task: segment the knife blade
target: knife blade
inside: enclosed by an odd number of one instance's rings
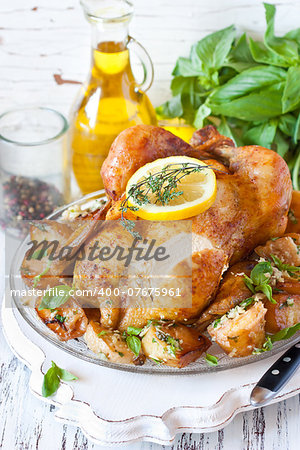
[[[250,401],[253,406],[263,406],[275,396],[291,378],[296,371],[300,364],[300,342],[298,342],[281,356],[267,371],[258,382],[252,391],[250,397]]]

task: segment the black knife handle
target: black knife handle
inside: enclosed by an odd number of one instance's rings
[[[268,370],[257,383],[251,394],[251,404],[255,406],[259,406],[265,403],[276,395],[280,390],[289,380],[295,372],[300,364],[300,343],[297,343],[281,356]]]

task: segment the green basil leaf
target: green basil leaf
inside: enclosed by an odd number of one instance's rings
[[[244,33],[233,47],[230,52],[228,56],[228,60],[224,62],[224,66],[233,68],[236,71],[240,73],[252,67],[257,65],[252,56],[247,41],[246,34]]]
[[[273,299],[272,294],[272,289],[270,285],[266,283],[259,284],[256,288],[257,291],[260,291],[265,294],[267,298],[271,303],[276,304],[277,302]]]
[[[281,100],[284,85],[282,82],[250,94],[222,104],[216,104],[211,101],[211,97],[207,100],[207,106],[211,108],[212,114],[219,114],[240,119],[247,121],[262,121],[280,115],[282,111]]]
[[[285,135],[292,137],[294,134],[295,127],[296,123],[296,117],[292,114],[286,114],[284,115],[283,115],[279,118],[278,127]]]
[[[299,111],[298,116],[295,125],[294,131],[293,134],[293,140],[294,144],[297,144],[298,139],[300,139],[300,113]]]
[[[254,294],[255,294],[255,291],[253,281],[246,275],[244,275],[244,283],[250,291]]]
[[[196,128],[200,128],[203,126],[203,122],[205,118],[209,116],[211,112],[211,109],[204,104],[202,104],[199,108],[196,114],[194,121],[194,125]]]
[[[247,42],[246,33],[244,33],[238,40],[234,47],[232,49],[229,54],[229,60],[232,60],[238,62],[242,62],[246,63],[255,64],[255,62],[251,54],[248,43]]]
[[[191,61],[191,59],[182,57],[179,57],[177,61],[174,69],[172,73],[173,76],[177,76],[190,77],[204,75],[204,73],[202,69],[202,64],[199,60],[197,64],[195,61]]]
[[[42,393],[43,397],[48,397],[52,395],[56,392],[58,388],[60,383],[60,379],[56,369],[57,368],[52,366],[46,373],[44,376],[42,387]]]
[[[300,65],[295,67],[291,67],[288,69],[286,82],[285,87],[283,94],[282,101],[282,112],[285,113],[289,111],[293,110],[299,105],[300,101],[300,91],[299,87],[300,77]]]
[[[64,369],[60,369],[60,376],[61,380],[66,381],[71,381],[78,380],[78,377],[77,377],[68,371]]]
[[[205,37],[196,44],[194,50],[199,59],[202,63],[203,66],[203,70],[209,72],[210,69],[219,69],[223,65],[230,50],[233,41],[235,36],[235,29],[233,25],[226,28],[213,33]]]
[[[298,153],[295,160],[294,166],[292,170],[292,176],[293,186],[294,190],[300,190],[300,150],[298,147],[297,151]],[[294,215],[294,222],[295,220],[298,222]]]
[[[264,38],[264,42],[267,48],[274,51],[284,59],[290,64],[295,64],[299,61],[298,50],[298,46],[294,41],[290,40],[285,37],[276,37],[274,34],[274,24],[275,20],[276,8],[273,4],[264,3],[265,11],[267,26]]]
[[[256,266],[252,269],[250,277],[253,282],[255,285],[259,285],[268,281],[270,279],[265,276],[265,273],[273,274],[273,269],[270,262],[266,261],[267,262],[261,262],[255,265]]]
[[[40,310],[47,309],[54,309],[58,308],[68,300],[70,296],[71,287],[64,285],[58,285],[60,286],[56,286],[52,289],[58,291],[58,295],[53,295],[51,291],[47,291],[42,300],[40,304],[38,309]]]
[[[172,95],[175,96],[184,93],[193,94],[195,89],[195,85],[196,77],[189,77],[178,76],[174,77],[171,83],[171,87]]]
[[[284,37],[285,38],[295,41],[298,45],[299,47],[300,45],[300,28],[299,28],[292,30],[285,34]]]
[[[66,370],[59,367],[52,361],[52,367],[48,370],[44,376],[42,388],[42,394],[44,397],[48,397],[54,394],[57,390],[60,384],[60,380],[66,381],[70,381],[77,380],[78,378]]]
[[[257,63],[261,63],[266,64],[282,67],[289,67],[289,63],[283,58],[275,52],[267,48],[263,43],[254,41],[252,38],[249,38],[249,45],[251,53],[253,58]]]
[[[182,113],[183,115],[183,110],[181,102],[181,95],[179,94],[163,104],[157,108],[156,109],[157,114],[162,117],[171,118],[181,117]]]
[[[283,135],[279,130],[277,130],[273,143],[274,150],[282,157],[284,157],[289,149],[290,145],[289,142]]]
[[[253,92],[280,82],[285,80],[286,76],[286,72],[282,69],[274,67],[256,66],[237,75],[224,85],[216,89],[209,97],[209,103],[218,104],[226,103]]]
[[[217,128],[220,134],[221,134],[230,138],[236,143],[235,138],[229,125],[228,122],[224,116],[222,116],[221,121],[221,122]]]
[[[214,366],[218,365],[218,358],[216,356],[206,353],[205,358],[206,361],[209,365]]]
[[[141,348],[141,343],[140,339],[136,336],[131,335],[126,337],[126,342],[130,350],[137,356],[139,355]]]
[[[127,329],[127,334],[129,335],[133,335],[137,336],[141,333],[142,329],[143,328],[132,327],[134,326],[128,326]]]
[[[244,135],[244,139],[247,144],[254,144],[259,145],[263,147],[270,148],[275,136],[277,127],[277,120],[271,119],[271,120],[249,129]]]
[[[291,338],[296,332],[300,330],[300,322],[291,327],[287,327],[287,328],[281,330],[275,334],[271,336],[270,337],[271,341],[274,342],[282,340]]]

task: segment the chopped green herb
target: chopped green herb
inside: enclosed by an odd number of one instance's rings
[[[124,353],[123,353],[119,351],[118,352],[118,353],[120,357],[124,357]]]
[[[174,338],[160,329],[158,326],[156,329],[156,334],[157,338],[167,343],[167,349],[168,353],[175,357],[176,357],[177,350],[178,351],[182,350],[182,348],[180,344],[179,339]]]
[[[67,318],[58,314],[56,314],[55,317],[55,319],[59,321],[60,323],[64,323],[64,322],[66,319]]]
[[[292,275],[300,271],[300,267],[295,266],[287,264],[284,264],[276,255],[272,254],[271,253],[271,258],[272,258],[274,263],[279,270],[284,272],[285,271],[290,275]]]
[[[206,353],[205,358],[205,360],[209,365],[214,366],[218,365],[218,358],[216,356]]]
[[[273,344],[271,338],[268,336],[265,342],[262,347],[263,348],[258,349],[254,349],[252,353],[253,354],[259,354],[264,352],[267,351],[271,350],[273,348]]]
[[[157,364],[159,364],[163,363],[163,360],[154,358],[152,357],[148,357]]]
[[[100,337],[107,334],[107,331],[103,330],[100,332],[99,332],[97,336]]]
[[[294,212],[291,210],[289,210],[288,215],[288,217],[292,224],[298,224],[298,221],[296,217],[295,216]]]
[[[213,328],[218,328],[216,327],[220,324],[221,320],[221,317],[217,319],[213,322],[212,326],[213,324]]]

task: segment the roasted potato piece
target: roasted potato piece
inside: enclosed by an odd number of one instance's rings
[[[82,336],[85,332],[88,324],[88,320],[84,311],[80,306],[73,298],[69,298],[65,304],[60,307],[55,309],[54,311],[50,309],[44,309],[40,310],[38,309],[42,299],[38,299],[36,305],[36,311],[38,315],[47,326],[49,328],[58,335],[60,340],[64,341]]]
[[[249,276],[251,271],[255,265],[255,262],[251,261],[245,261],[236,264],[230,268],[227,271],[222,282],[215,299],[204,311],[201,315],[197,323],[201,330],[205,329],[212,321],[228,312],[232,308],[239,304],[241,301],[246,299],[252,295],[251,293],[245,284],[243,275],[245,274]]]
[[[106,359],[110,362],[128,364],[139,364],[143,362],[142,357],[136,357],[134,353],[129,348],[126,342],[118,331],[109,329],[103,327],[97,322],[91,321],[88,326],[84,338],[88,347],[94,352],[104,359]]]
[[[300,292],[300,280],[290,277],[289,278],[285,278],[283,282],[278,282],[276,286],[277,292],[281,293],[285,293],[291,295],[298,295]]]
[[[293,191],[292,194],[292,199],[288,216],[288,222],[286,230],[286,233],[300,233],[300,191]]]
[[[300,244],[300,234],[294,233],[290,233],[274,240],[268,240],[263,246],[259,246],[255,249],[255,253],[264,258],[271,260],[271,255],[275,255],[285,264],[300,266],[300,250],[299,252]]]
[[[241,357],[251,355],[255,348],[261,348],[265,340],[265,315],[267,311],[262,302],[260,301],[255,303],[245,311],[231,318],[226,318],[223,322],[221,321],[215,328],[213,323],[208,327],[207,331],[215,342],[231,357]]]
[[[199,358],[204,351],[211,345],[210,341],[199,333],[196,329],[190,328],[181,324],[176,324],[171,322],[161,325],[151,324],[148,330],[142,339],[142,348],[145,355],[149,358],[167,365],[174,367],[182,368]]]
[[[101,317],[100,321],[101,325],[105,327],[106,328],[116,328],[119,322],[120,308],[115,308],[111,307],[111,308],[100,307]]]
[[[277,304],[273,304],[267,301],[265,303],[265,307],[267,308],[267,312],[265,317],[266,323],[265,329],[267,333],[273,334],[285,328],[290,327],[300,322],[300,294],[299,283],[298,286],[298,295],[290,295],[286,293],[282,294],[274,294],[273,297],[276,300]]]

